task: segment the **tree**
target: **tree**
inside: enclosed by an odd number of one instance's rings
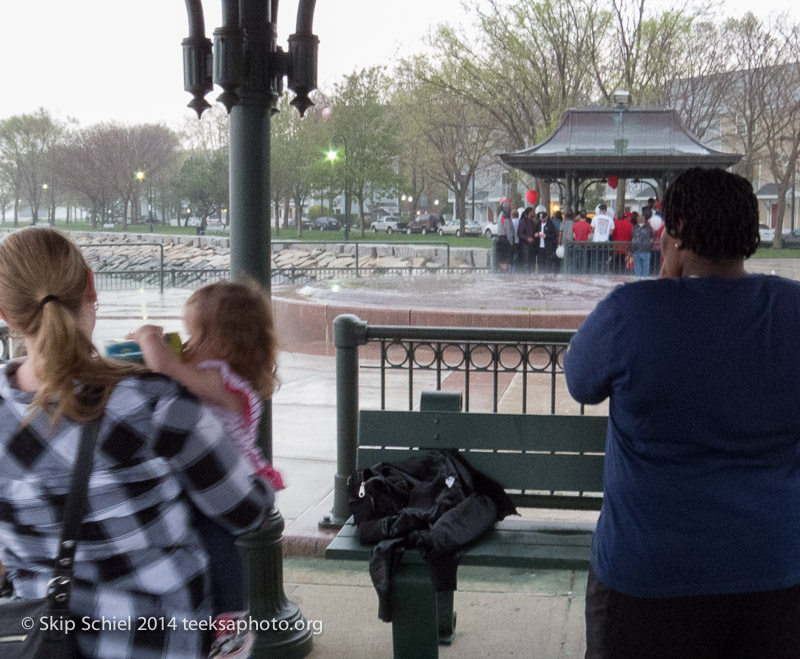
[[[221,211],[228,204],[229,194],[229,178],[228,174],[229,160],[228,149],[220,148],[215,152],[197,151],[189,155],[182,165],[178,176],[174,184],[176,193],[179,198],[188,202],[193,210],[194,215],[201,218],[201,231],[205,230],[208,217]]]
[[[768,87],[767,94],[759,99],[761,122],[765,146],[764,153],[767,165],[777,188],[777,202],[774,247],[781,248],[787,192],[793,187],[800,150],[800,63],[800,25],[789,23],[786,16],[771,18],[764,26],[765,32],[775,36],[770,48],[774,61],[765,73]]]
[[[411,119],[426,143],[424,169],[430,179],[453,191],[455,198],[455,217],[460,220],[462,233],[465,229],[466,211],[466,198],[472,178],[493,144],[497,134],[492,119],[488,113],[457,92],[449,91],[458,88],[462,83],[457,79],[465,74],[463,67],[446,69],[454,64],[450,61],[445,63],[435,72],[430,71],[430,64],[423,58],[418,58],[410,66],[414,72],[410,75],[411,79],[424,80],[436,79],[447,83],[442,86],[425,81],[405,91],[403,114]]]
[[[776,45],[777,36],[771,33],[769,27],[753,14],[749,12],[739,19],[730,19],[726,22],[724,31],[730,50],[730,66],[732,71],[728,76],[728,91],[726,95],[726,103],[733,120],[734,139],[738,147],[744,154],[742,161],[736,166],[736,172],[754,182],[758,157],[767,147],[771,130],[767,129],[765,112],[767,105],[763,101],[776,91],[775,84],[778,76],[774,66],[778,63]]]
[[[289,200],[294,201],[296,220],[297,235],[302,236],[302,220],[305,201],[312,191],[320,188],[320,181],[325,175],[325,156],[329,142],[329,130],[322,127],[321,112],[318,107],[313,107],[302,117],[289,105],[288,97],[282,97],[278,107],[279,112],[272,119],[271,142],[271,158],[272,201],[276,207],[276,219],[281,199],[286,204],[285,226],[288,226],[288,210]]]
[[[689,131],[701,140],[719,123],[720,116],[724,113],[729,79],[726,70],[729,48],[725,40],[720,26],[710,21],[694,20],[691,25],[689,37],[675,46],[681,49],[679,55],[674,58],[670,76],[664,82],[657,103],[675,109],[678,113]]]
[[[108,172],[114,190],[123,203],[123,227],[127,229],[129,206],[135,206],[135,202],[143,193],[141,181],[135,174],[141,170],[146,176],[156,176],[159,171],[167,167],[176,156],[178,145],[178,136],[163,124],[147,124],[133,125],[107,124],[106,129],[113,137],[113,149],[108,155],[110,168]]]
[[[229,149],[229,118],[223,106],[219,104],[215,104],[198,119],[193,116],[185,118],[180,133],[181,142],[184,149],[193,152],[203,152],[216,153],[223,149]]]
[[[568,107],[587,103],[592,93],[592,68],[582,49],[591,29],[604,29],[610,19],[598,11],[595,0],[521,0],[507,7],[493,0],[487,3],[473,0],[469,8],[476,18],[482,37],[478,41],[466,35],[459,35],[447,27],[440,27],[432,41],[433,46],[447,64],[436,71],[460,70],[462,75],[453,79],[434,75],[427,81],[473,102],[492,118],[506,136],[506,149],[520,149],[537,141],[552,130]]]
[[[399,151],[397,126],[392,122],[388,104],[390,87],[383,67],[369,67],[348,75],[342,83],[336,85],[332,101],[332,134],[344,136],[347,142],[348,185],[359,206],[361,237],[365,236],[364,205],[366,200],[371,194],[393,190],[397,182],[394,163]]]
[[[8,204],[13,202],[14,223],[14,227],[18,227],[18,215],[21,183],[19,177],[19,172],[14,161],[4,156],[2,150],[0,150],[0,203],[2,203],[2,221],[5,222],[6,210]],[[0,137],[2,134],[3,128],[3,124],[0,122]]]
[[[127,228],[128,208],[135,205],[139,197],[149,195],[152,184],[157,192],[163,187],[162,177],[171,172],[177,155],[178,138],[174,132],[162,125],[148,124],[131,126],[112,123],[101,123],[75,131],[63,151],[60,169],[64,183],[68,188],[84,197],[93,207],[93,227],[99,218],[106,219],[112,204],[121,200],[123,204],[123,224]],[[137,172],[142,172],[144,179],[137,178]]]
[[[114,198],[113,187],[108,172],[111,165],[115,134],[108,125],[99,124],[76,131],[62,151],[62,177],[65,187],[84,198],[92,208],[91,219],[93,228],[97,228],[98,220],[105,221]]]
[[[439,71],[460,70],[462,75],[452,80],[433,75],[429,82],[466,99],[491,118],[501,133],[498,139],[498,148],[507,151],[520,149],[537,142],[554,129],[568,107],[588,104],[594,90],[592,65],[584,50],[584,44],[591,40],[591,30],[607,30],[611,15],[598,9],[598,0],[520,0],[508,6],[492,0],[487,3],[473,0],[469,7],[483,36],[479,40],[456,33],[449,28],[441,27],[433,40],[433,46],[446,64]],[[538,179],[536,186],[543,204],[549,204],[549,183]],[[515,185],[521,175],[511,172]]]
[[[649,105],[658,99],[665,81],[675,75],[676,62],[680,68],[685,50],[682,46],[689,40],[691,27],[695,14],[689,9],[687,0],[682,0],[667,10],[654,13],[646,11],[646,0],[611,0],[611,11],[602,11],[592,15],[590,22],[594,26],[588,33],[589,38],[586,43],[586,54],[592,63],[598,92],[606,103],[612,102],[614,92],[618,90],[628,90],[632,105]]]
[[[0,207],[1,221],[4,225],[6,218],[6,212],[9,205],[12,202],[14,193],[13,185],[10,180],[3,176],[0,170]]]
[[[43,194],[51,186],[47,175],[52,174],[55,151],[64,130],[63,125],[55,121],[45,109],[41,108],[34,114],[25,114],[13,116],[3,121],[0,127],[0,151],[5,162],[12,164],[13,171],[11,177],[20,193],[30,204],[33,225],[38,222],[38,214]],[[17,215],[15,209],[15,227],[17,223]]]

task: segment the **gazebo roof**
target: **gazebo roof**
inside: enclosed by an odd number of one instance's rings
[[[536,145],[513,153],[499,155],[503,162],[534,176],[549,179],[565,178],[569,175],[579,178],[605,178],[612,175],[622,178],[653,178],[657,180],[692,167],[730,167],[741,159],[743,155],[716,151],[707,147],[688,131],[675,110],[663,108],[592,107],[567,110],[560,124],[552,134]]]

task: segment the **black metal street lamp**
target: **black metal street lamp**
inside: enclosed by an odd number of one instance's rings
[[[334,135],[332,138],[332,145],[341,140],[344,147],[344,200],[345,212],[344,235],[344,242],[349,241],[350,215],[349,193],[348,176],[348,154],[346,138],[342,135]],[[335,161],[338,156],[336,151],[332,149],[328,152],[328,160]]]
[[[189,104],[199,115],[210,106],[204,97],[216,83],[223,91],[218,100],[224,104],[230,115],[229,216],[232,279],[237,280],[253,279],[269,291],[271,280],[270,188],[270,116],[283,92],[283,77],[296,95],[291,104],[302,113],[313,104],[308,95],[316,88],[318,37],[312,33],[315,0],[299,0],[296,33],[289,36],[287,52],[277,45],[277,17],[279,0],[221,0],[223,25],[214,31],[214,45],[205,35],[202,0],[185,0],[191,34],[183,42],[184,86],[194,97]],[[254,619],[272,621],[268,631],[259,630],[252,654],[254,659],[269,658],[292,659],[306,656],[311,650],[313,637],[297,605],[287,599],[283,590],[282,518],[277,510],[272,510],[267,528],[238,541],[246,556],[250,593],[250,614]],[[267,459],[272,459],[272,408],[269,400],[265,402],[258,441]]]

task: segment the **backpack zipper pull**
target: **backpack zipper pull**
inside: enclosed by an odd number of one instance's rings
[[[365,484],[362,480],[358,493],[358,497],[360,498],[364,498],[366,493],[365,490]]]

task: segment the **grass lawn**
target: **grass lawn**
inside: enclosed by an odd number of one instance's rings
[[[454,247],[481,248],[491,248],[491,240],[484,237],[456,237],[451,235],[441,236],[434,234],[427,235],[398,233],[388,234],[384,232],[374,233],[367,231],[362,239],[359,231],[350,230],[350,241],[381,243],[405,243],[409,244],[446,243]],[[302,238],[298,238],[295,229],[281,229],[277,236],[273,227],[271,241],[301,241],[310,243],[317,242],[344,242],[344,230],[334,231],[304,231]]]
[[[763,259],[786,258],[800,258],[800,249],[777,249],[769,247],[762,247],[757,250],[755,254],[750,258],[755,259]]]

